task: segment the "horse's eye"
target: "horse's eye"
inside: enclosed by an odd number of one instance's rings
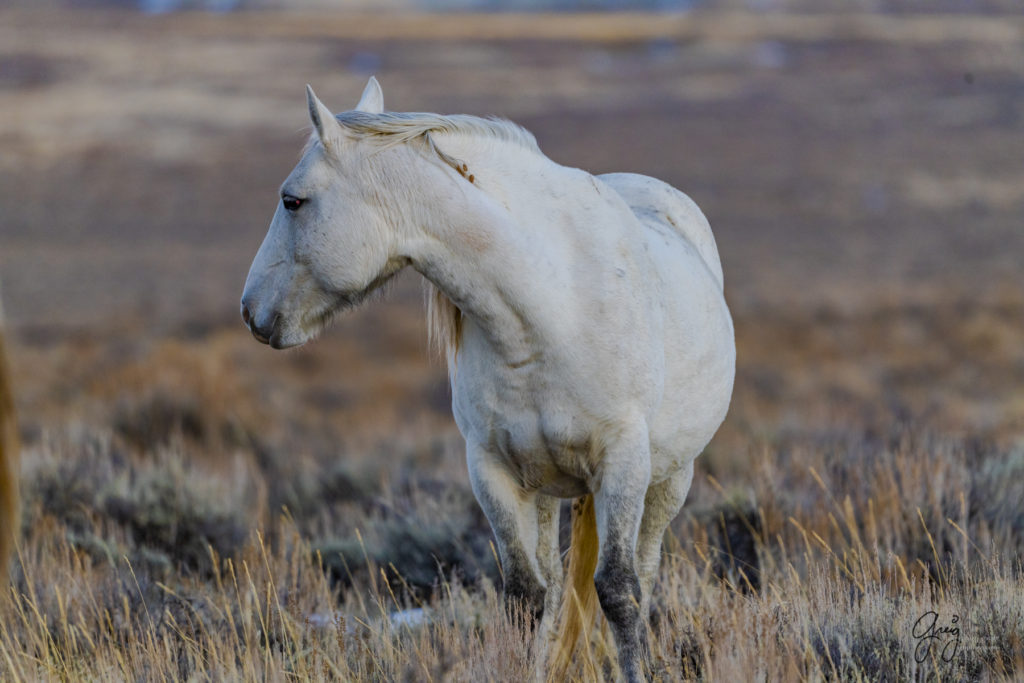
[[[283,206],[290,211],[296,211],[302,204],[305,200],[289,195],[283,195],[282,200]]]

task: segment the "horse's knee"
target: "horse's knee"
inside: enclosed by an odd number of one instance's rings
[[[512,612],[519,611],[535,620],[539,620],[543,615],[547,590],[538,577],[527,567],[513,565],[504,569],[504,596],[506,607]]]
[[[599,568],[595,576],[595,588],[603,612],[613,626],[624,629],[635,627],[639,621],[642,596],[640,580],[634,568],[623,562],[608,563]]]
[[[642,593],[640,579],[631,563],[620,562],[607,564],[599,568],[595,576],[595,588],[603,611],[614,633],[619,650],[619,663],[625,680],[632,682],[647,679],[648,644],[646,630],[641,614]]]

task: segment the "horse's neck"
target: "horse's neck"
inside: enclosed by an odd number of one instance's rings
[[[455,139],[438,141],[438,147],[467,165],[466,181],[431,173],[429,182],[439,182],[439,186],[422,188],[433,200],[426,201],[429,208],[422,216],[425,236],[412,260],[418,270],[454,302],[471,323],[480,327],[496,349],[511,360],[530,352],[529,345],[535,339],[555,295],[540,283],[550,282],[550,274],[543,271],[551,262],[550,243],[537,238],[537,233],[550,232],[556,228],[525,223],[517,205],[530,196],[536,209],[550,198],[550,190],[533,180],[558,168],[543,156],[510,144],[488,141],[475,147],[471,141]]]

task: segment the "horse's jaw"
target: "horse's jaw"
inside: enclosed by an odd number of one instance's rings
[[[374,294],[382,289],[409,262],[405,259],[391,259],[378,275],[365,286],[354,290],[328,293],[318,293],[317,300],[304,307],[301,315],[289,316],[281,316],[271,335],[265,340],[257,338],[275,349],[284,349],[300,346],[314,339],[330,326],[338,316],[361,305]]]

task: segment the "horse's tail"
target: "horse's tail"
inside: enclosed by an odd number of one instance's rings
[[[2,325],[0,325],[0,583],[6,580],[8,559],[13,546],[19,518],[18,472],[19,450],[17,427],[14,411],[14,405],[7,365]]]
[[[571,542],[568,559],[567,580],[561,603],[559,619],[559,633],[553,652],[547,681],[565,681],[580,634],[590,630],[595,620],[599,603],[594,581],[599,549],[593,494],[587,494],[574,501],[572,512]]]

